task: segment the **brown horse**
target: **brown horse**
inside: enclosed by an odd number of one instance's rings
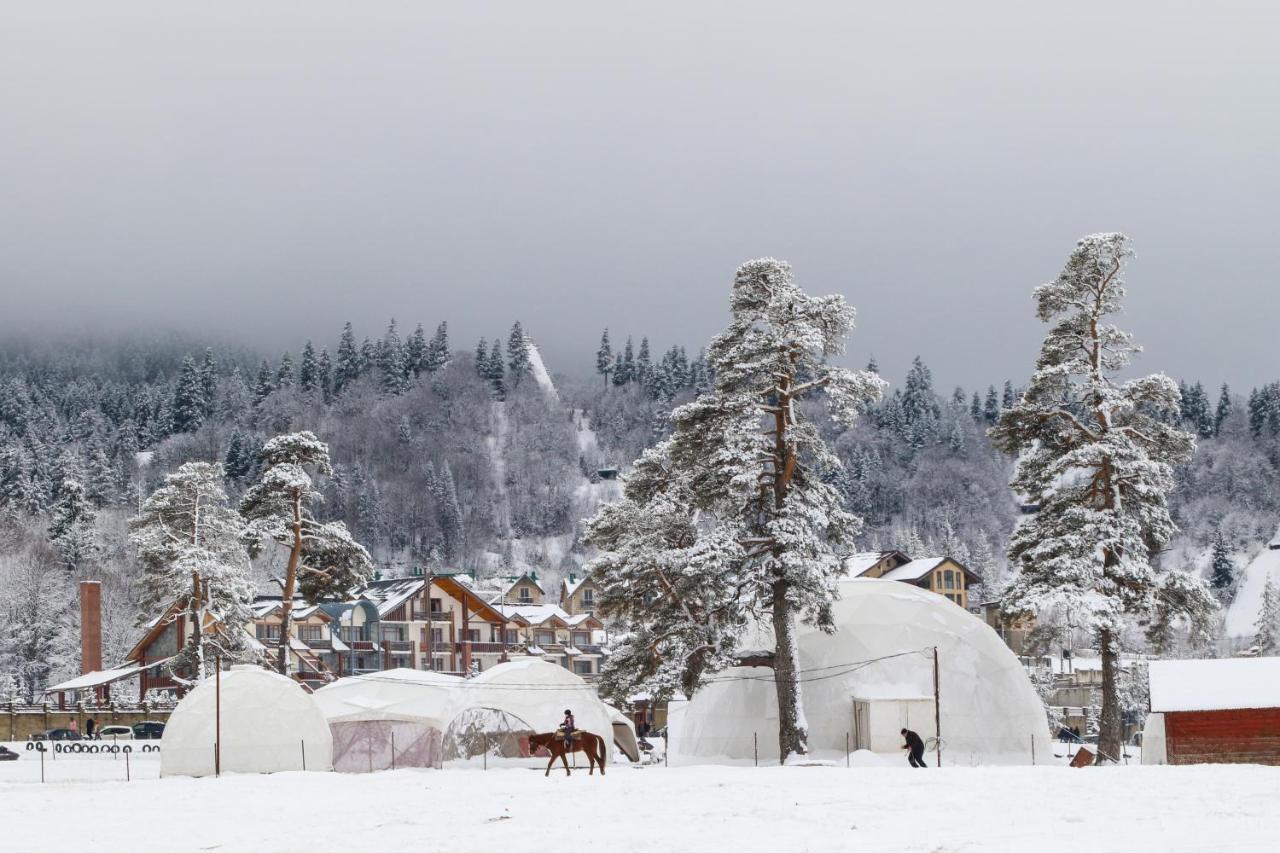
[[[605,772],[606,743],[600,736],[578,729],[573,736],[573,740],[567,749],[563,736],[560,732],[537,734],[529,736],[529,745],[531,754],[541,747],[547,749],[551,756],[544,775],[548,777],[551,768],[558,757],[562,761],[567,775],[572,775],[565,753],[572,752],[583,752],[589,760],[590,766],[589,775],[593,775],[597,763],[603,776]]]

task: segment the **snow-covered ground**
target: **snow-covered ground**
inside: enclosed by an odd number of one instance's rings
[[[570,846],[612,851],[786,851],[879,850],[1140,851],[1271,850],[1280,836],[1280,768],[1245,766],[1070,768],[947,768],[920,773],[906,767],[614,768],[603,778],[580,772],[570,777],[527,769],[398,771],[356,776],[322,773],[187,779],[38,784],[25,755],[18,762],[0,763],[0,825],[5,849],[38,851],[123,850],[313,851],[345,838],[359,849],[485,851]]]

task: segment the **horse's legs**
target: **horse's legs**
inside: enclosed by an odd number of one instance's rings
[[[571,770],[570,770],[567,758],[567,748],[560,752],[560,757],[563,763],[567,775],[571,776]]]
[[[554,751],[549,748],[550,757],[544,776],[545,777],[549,776],[550,769],[554,763],[556,757]]]

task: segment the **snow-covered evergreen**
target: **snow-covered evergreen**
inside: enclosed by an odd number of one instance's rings
[[[623,502],[603,507],[589,525],[588,539],[604,552],[590,567],[605,590],[603,606],[628,632],[607,666],[604,688],[616,695],[644,687],[661,696],[696,690],[707,674],[732,664],[746,626],[757,617],[771,621],[776,645],[773,663],[780,712],[779,737],[781,759],[808,752],[794,625],[799,617],[830,629],[830,606],[841,569],[839,550],[851,548],[861,522],[842,508],[841,495],[826,479],[841,467],[813,424],[802,416],[801,403],[821,399],[838,422],[853,423],[866,401],[878,399],[886,383],[874,374],[832,366],[827,359],[840,353],[853,323],[853,311],[840,296],[810,297],[798,288],[787,264],[767,258],[740,266],[732,286],[730,327],[714,339],[707,353],[715,377],[713,390],[672,412],[673,435],[638,460],[625,486]]]
[[[1174,489],[1173,466],[1191,459],[1195,446],[1193,437],[1152,415],[1179,406],[1178,385],[1161,373],[1121,382],[1117,377],[1139,348],[1108,319],[1122,309],[1124,264],[1132,253],[1124,234],[1093,234],[1081,240],[1056,279],[1035,289],[1038,319],[1051,324],[1026,391],[1015,405],[1005,410],[991,431],[995,444],[1019,459],[1012,487],[1036,500],[1040,510],[1012,533],[1008,557],[1019,571],[1004,594],[1004,607],[1011,612],[1036,612],[1057,606],[1069,612],[1074,623],[1096,630],[1102,655],[1103,695],[1099,748],[1101,760],[1118,756],[1122,729],[1117,689],[1120,635],[1130,617],[1151,618],[1158,610],[1181,611],[1197,618],[1215,605],[1200,580],[1176,571],[1158,575],[1151,558],[1176,532],[1165,498]]]

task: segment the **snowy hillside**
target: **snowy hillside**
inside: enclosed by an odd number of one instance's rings
[[[1255,634],[1257,621],[1262,605],[1263,595],[1269,576],[1274,584],[1280,585],[1280,530],[1246,567],[1236,596],[1226,613],[1225,632],[1227,637],[1250,637]]]

